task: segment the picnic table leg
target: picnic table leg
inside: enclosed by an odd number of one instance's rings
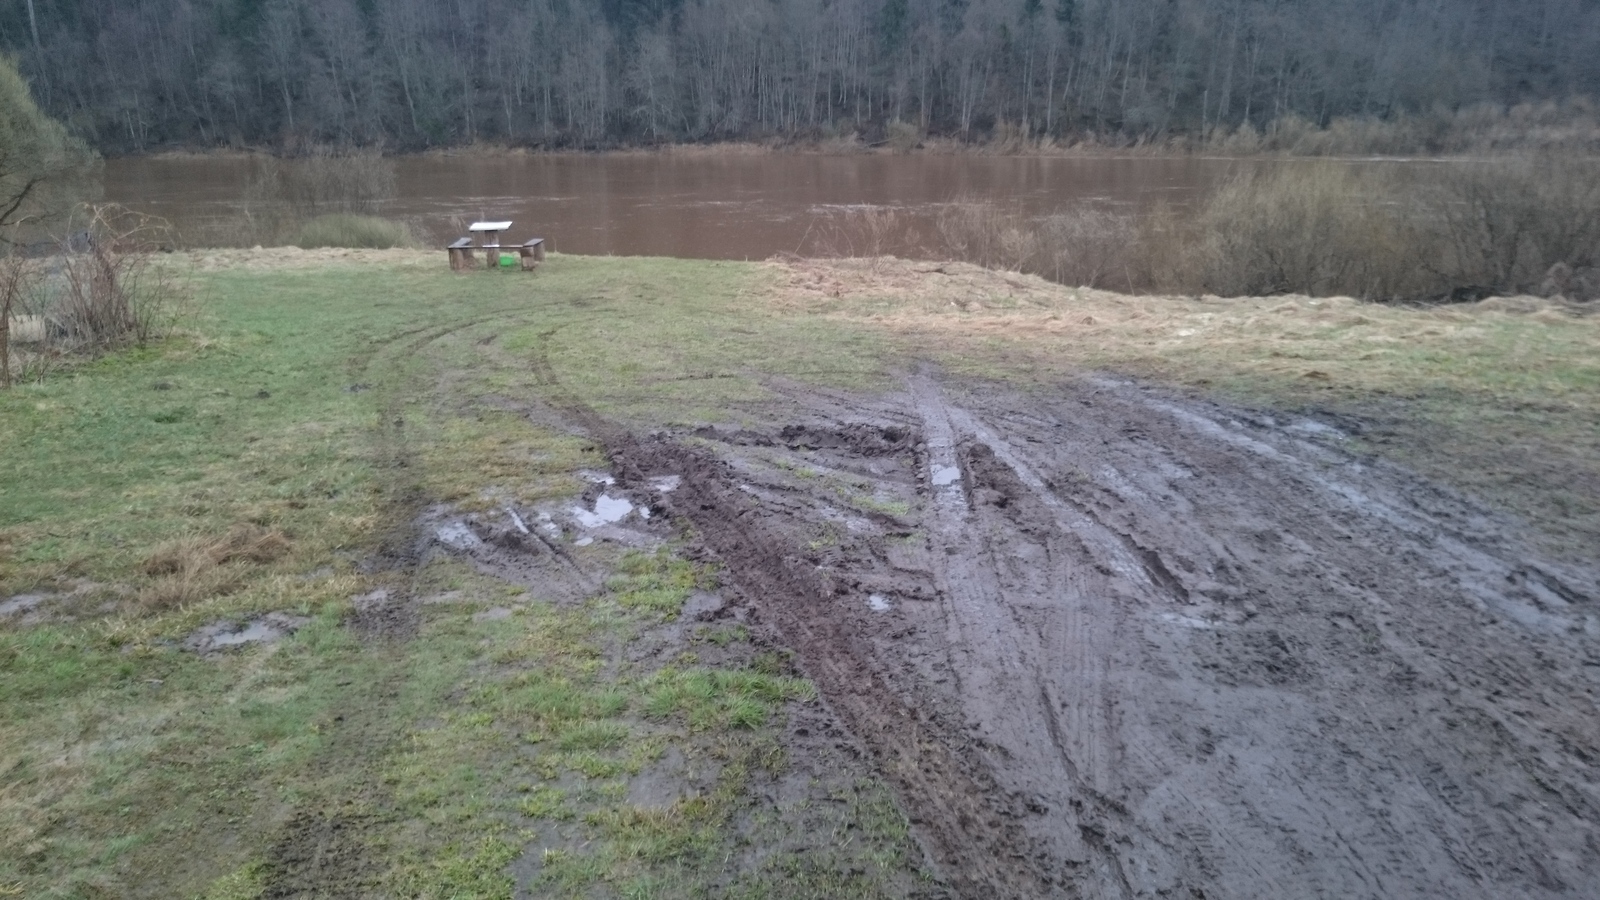
[[[543,241],[536,239],[519,247],[520,263],[522,271],[533,271],[543,260],[545,255]]]

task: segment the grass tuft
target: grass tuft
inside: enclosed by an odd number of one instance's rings
[[[141,571],[155,579],[138,593],[137,605],[146,612],[171,609],[237,590],[248,580],[245,571],[250,565],[266,565],[285,557],[292,549],[292,542],[281,532],[250,524],[240,524],[218,538],[188,537],[169,542],[155,551],[144,564]]]
[[[663,548],[652,555],[634,551],[624,556],[618,565],[619,574],[608,582],[608,587],[623,607],[667,616],[676,615],[694,590],[710,581],[709,576],[703,568],[673,556]]]
[[[299,228],[289,243],[302,249],[326,248],[385,249],[419,247],[421,243],[404,223],[377,217],[347,213],[338,213],[315,217]]]

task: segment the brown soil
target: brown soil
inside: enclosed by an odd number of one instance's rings
[[[636,436],[567,404],[611,454],[621,488],[652,498],[719,560],[758,623],[774,629],[901,798],[940,877],[959,897],[1583,896],[1600,894],[1600,609],[1600,567],[1544,562],[1529,549],[1524,525],[1394,466],[1348,455],[1338,429],[1321,421],[1287,421],[1178,398],[1123,380],[1087,379],[1036,391],[949,382],[923,371],[900,394],[863,398],[773,382],[783,401],[743,413],[770,425]],[[681,479],[662,496],[648,486],[663,475]]]

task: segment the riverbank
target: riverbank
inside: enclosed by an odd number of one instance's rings
[[[1022,724],[950,690],[950,665],[977,679],[1008,660],[937,643],[941,604],[984,572],[940,507],[935,453],[978,516],[1024,516],[1007,554],[1101,553],[1108,530],[1034,547],[1065,509],[1090,509],[1163,564],[1150,579],[1109,586],[1103,596],[1135,596],[1164,583],[1163,613],[1201,622],[1161,646],[1181,683],[1211,634],[1223,642],[1218,698],[1244,689],[1326,706],[1373,759],[1340,771],[1365,771],[1449,744],[1428,715],[1386,732],[1353,673],[1404,662],[1416,675],[1383,688],[1427,708],[1442,667],[1465,666],[1504,702],[1521,703],[1526,689],[1492,674],[1525,644],[1504,631],[1581,614],[1600,528],[1600,319],[1579,305],[1519,297],[1437,308],[1375,306],[1340,298],[1130,297],[961,264],[879,259],[736,263],[553,254],[535,275],[447,271],[443,251],[197,250],[167,258],[192,273],[200,308],[179,336],[0,393],[0,561],[0,660],[15,677],[0,701],[0,887],[30,896],[274,896],[297,891],[427,896],[577,895],[596,890],[659,896],[943,896],[981,889],[1048,896],[1030,866],[989,850],[1036,841],[1037,860],[1116,851],[1055,846],[1053,834],[1144,834],[1094,803],[1005,807],[1070,783],[984,754],[961,736],[976,721],[1023,761]],[[1345,566],[1330,554],[1347,542],[1369,575],[1399,541],[1427,579],[1462,540],[1489,559],[1511,547],[1556,603],[1504,596],[1498,624],[1451,625],[1449,601],[1374,622],[1364,594],[1317,594],[1303,622],[1286,611]],[[1534,764],[1543,790],[1567,791],[1561,746],[1503,743],[1442,771],[1505,786]],[[1231,575],[1143,495],[1216,490],[1194,506],[1230,543]],[[1365,501],[1273,523],[1269,506],[1218,519],[1221,503],[1309,503],[1308,471]],[[1259,559],[1231,529],[1291,534],[1309,522],[1345,523],[1299,548]],[[1549,691],[1564,691],[1581,623],[1538,638]],[[1215,856],[1221,871],[1289,871],[1248,841]],[[1207,705],[1213,741],[1246,740],[1244,717]],[[1387,567],[1369,589],[1395,605],[1422,589]],[[1510,854],[1519,825],[1495,819],[1485,845]],[[1132,721],[1157,709],[1124,691],[1108,701]],[[1041,599],[1018,573],[998,577],[1000,596]],[[1582,853],[1564,857],[1566,884],[1595,883]],[[1089,432],[1130,454],[1096,463]],[[1103,746],[1063,750],[1095,773]],[[1290,773],[1310,735],[1278,746]],[[1439,540],[1389,535],[1386,515]],[[1174,627],[1154,612],[1117,630]],[[1454,641],[1436,654],[1412,649],[1419,638]],[[1174,866],[1210,894],[1215,876]],[[1453,701],[1479,710],[1476,686]],[[1049,466],[1027,454],[1063,447]]]
[[[506,142],[475,142],[408,152],[401,156],[491,158],[559,154],[604,155],[737,156],[784,154],[849,155],[865,154],[1072,157],[1154,157],[1167,156],[1381,158],[1477,157],[1533,152],[1585,155],[1600,153],[1600,120],[1592,102],[1579,98],[1563,102],[1526,103],[1510,106],[1490,104],[1387,119],[1340,117],[1321,125],[1290,115],[1259,126],[1213,127],[1198,133],[1086,131],[1059,135],[1040,135],[1016,123],[1000,122],[988,129],[967,134],[931,134],[914,123],[896,122],[835,133],[783,135],[764,139],[577,146]],[[283,148],[177,148],[144,154],[151,158],[297,156]]]

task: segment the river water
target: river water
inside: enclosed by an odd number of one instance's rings
[[[976,200],[998,203],[1029,216],[1042,216],[1084,205],[1136,211],[1164,202],[1181,209],[1242,168],[1307,162],[1183,157],[1165,158],[824,155],[718,155],[618,154],[485,157],[414,157],[397,159],[397,195],[378,212],[410,222],[429,242],[440,246],[465,232],[465,224],[478,219],[512,219],[510,238],[545,237],[553,250],[584,254],[651,255],[719,259],[764,259],[775,254],[861,251],[862,247],[841,247],[840,223],[865,210],[893,210],[899,226],[930,230],[948,204]],[[106,164],[105,199],[173,221],[186,245],[201,245],[237,239],[244,191],[254,164],[243,158],[113,159]]]

